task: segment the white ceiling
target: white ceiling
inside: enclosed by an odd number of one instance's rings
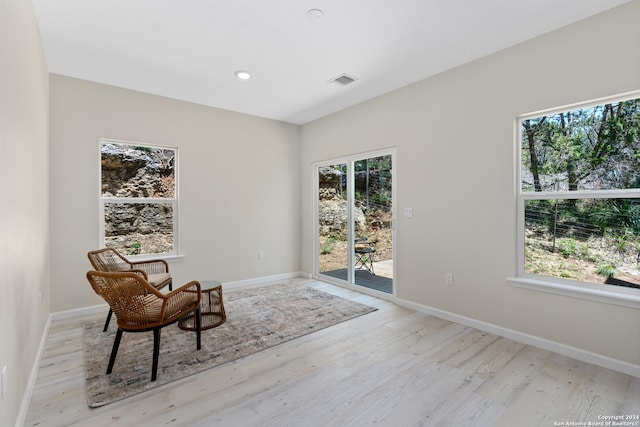
[[[297,124],[308,122],[598,13],[630,0],[33,0],[49,70],[54,73]],[[327,82],[344,73],[356,78],[355,82],[346,87]],[[253,77],[246,81],[238,80],[233,73],[240,69],[250,71]],[[309,17],[309,9],[321,9],[325,14],[320,18]]]

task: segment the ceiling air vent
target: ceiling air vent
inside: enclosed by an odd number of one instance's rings
[[[330,80],[329,83],[334,83],[338,85],[345,86],[354,82],[356,79],[346,74],[342,74]]]

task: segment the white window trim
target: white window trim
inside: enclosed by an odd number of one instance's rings
[[[178,223],[179,224],[179,152],[178,147],[153,144],[104,138],[99,138],[98,143],[98,180],[99,184],[98,188],[99,214],[99,248],[105,248],[105,238],[104,234],[105,224],[104,218],[105,214],[104,207],[105,203],[158,203],[171,204],[173,208],[173,252],[154,254],[127,255],[127,259],[138,261],[148,259],[157,259],[172,260],[181,259],[184,257],[180,252]],[[142,198],[133,198],[103,197],[101,188],[102,182],[101,147],[103,143],[109,143],[138,146],[153,148],[158,148],[174,150],[175,154],[174,164],[175,194],[174,199]]]
[[[632,308],[640,309],[640,293],[633,292],[633,289],[622,288],[618,290],[612,291],[601,285],[573,281],[569,284],[563,283],[563,279],[537,275],[523,275],[525,276],[511,277],[507,278],[507,282],[516,287],[530,290],[551,293],[571,297],[583,299]]]
[[[521,121],[530,118],[562,112],[578,108],[586,108],[611,102],[617,102],[640,97],[640,90],[621,95],[603,98],[586,103],[579,103],[557,108],[530,113],[516,118],[514,126],[514,130],[516,153],[516,192],[517,214],[516,244],[517,260],[517,277],[507,277],[507,282],[516,287],[531,290],[550,293],[638,309],[640,309],[640,290],[609,285],[602,285],[547,276],[524,273],[524,267],[525,256],[524,251],[524,200],[555,199],[608,198],[614,197],[621,198],[640,198],[640,189],[606,190],[592,191],[522,192],[521,177],[522,172]]]

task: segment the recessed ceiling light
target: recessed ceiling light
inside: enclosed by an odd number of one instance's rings
[[[324,14],[324,13],[322,10],[318,9],[311,9],[307,11],[307,14],[310,18],[317,19],[321,18]]]
[[[235,72],[236,77],[242,80],[247,80],[251,78],[251,76],[249,72],[243,70],[239,70]]]

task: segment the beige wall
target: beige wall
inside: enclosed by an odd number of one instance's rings
[[[302,130],[301,174],[303,190],[309,189],[311,163],[344,155],[393,146],[397,148],[397,170],[393,172],[397,187],[397,210],[413,207],[413,218],[397,218],[397,296],[405,300],[593,352],[640,366],[640,310],[515,288],[504,279],[516,273],[516,214],[514,121],[517,115],[544,109],[640,89],[640,0],[423,81],[304,126]],[[303,191],[302,205],[303,270],[311,272],[309,192]],[[454,272],[454,287],[444,286],[444,272]]]
[[[299,127],[278,122],[56,75],[51,75],[51,305],[54,312],[104,303],[92,291],[85,277],[86,271],[91,269],[85,253],[98,247],[99,139],[104,138],[179,147],[180,209],[179,216],[180,246],[184,259],[170,262],[175,284],[180,285],[190,280],[215,278],[227,282],[299,272],[299,215],[300,193],[298,174],[299,146]],[[264,251],[264,260],[257,259],[259,250]]]
[[[7,366],[7,393],[5,398],[0,400],[0,426],[11,426],[16,421],[36,358],[38,348],[49,314],[48,252],[49,248],[49,173],[48,122],[49,118],[48,93],[48,73],[31,2],[0,0],[0,160],[3,164],[0,168],[0,322],[0,368]]]
[[[17,418],[49,313],[102,303],[90,290],[83,273],[89,268],[85,252],[98,246],[98,138],[109,138],[180,147],[181,247],[184,259],[170,263],[177,282],[214,277],[229,282],[299,271],[311,272],[309,179],[312,162],[393,146],[397,148],[397,207],[413,207],[414,218],[398,218],[397,271],[398,298],[421,304],[640,365],[640,314],[637,310],[510,287],[504,278],[515,274],[515,179],[513,126],[516,115],[640,88],[639,26],[640,0],[526,43],[405,88],[300,128],[295,126],[54,75],[49,80],[31,2],[0,0],[0,187],[0,347],[0,368],[8,365],[8,395],[0,401],[0,425],[11,425]],[[455,273],[454,287],[442,285],[444,271]],[[257,259],[259,249],[266,253],[263,262]]]

